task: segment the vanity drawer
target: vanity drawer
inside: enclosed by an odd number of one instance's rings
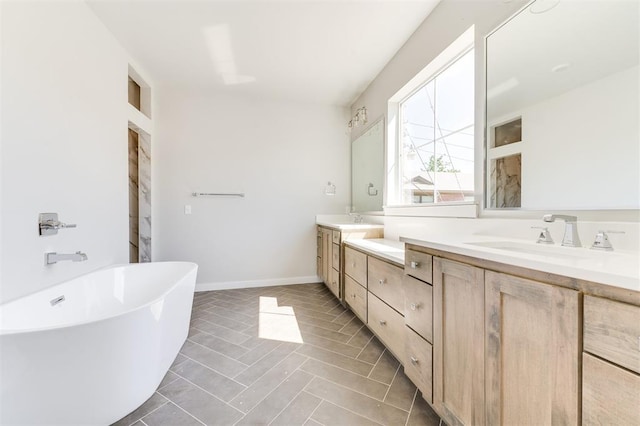
[[[433,290],[432,286],[405,274],[403,281],[403,287],[405,298],[405,303],[404,312],[406,325],[410,327],[416,332],[429,342],[433,342]]]
[[[344,256],[345,254],[345,273],[351,277],[360,284],[366,287],[367,279],[367,255],[363,253],[345,246]]]
[[[336,297],[340,298],[339,274],[339,272],[332,268],[331,268],[329,284],[329,288]]]
[[[341,236],[341,232],[339,231],[333,230],[332,233],[332,242],[335,244],[340,244]]]
[[[583,352],[582,415],[582,422],[586,425],[600,424],[605,425],[640,425],[640,376]]]
[[[432,284],[432,256],[428,254],[408,249],[405,252],[405,266],[404,271],[405,273],[428,283]]]
[[[398,360],[402,362],[405,358],[404,353],[405,348],[404,346],[405,328],[403,316],[390,307],[370,292],[368,294],[368,326],[392,352]]]
[[[332,251],[332,266],[334,270],[340,271],[340,246],[337,244],[333,244]]]
[[[405,349],[404,371],[407,376],[421,391],[425,400],[432,403],[433,386],[432,383],[433,361],[432,345],[415,332],[410,327],[405,327],[406,336]]]
[[[584,296],[584,350],[640,374],[640,307],[597,297]]]
[[[350,276],[345,276],[345,301],[351,308],[356,315],[366,324],[367,320],[367,290],[355,281]]]
[[[401,313],[404,313],[404,296],[402,286],[403,269],[391,264],[369,256],[368,263],[368,277],[367,282],[369,291],[373,293],[392,307]]]

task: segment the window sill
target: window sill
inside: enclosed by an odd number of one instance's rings
[[[475,201],[468,203],[444,203],[424,205],[387,206],[383,206],[385,216],[398,216],[421,217],[442,217],[465,218],[478,218],[478,205]]]

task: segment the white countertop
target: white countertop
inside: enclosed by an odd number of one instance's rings
[[[317,220],[315,224],[322,226],[338,230],[353,230],[376,229],[380,229],[384,228],[384,225],[380,224],[363,223],[345,222],[340,222],[326,221]]]
[[[412,244],[472,257],[575,278],[640,292],[640,257],[638,252],[618,250],[610,252],[593,250],[586,248],[563,247],[558,244],[551,245],[537,244],[533,241],[497,237],[474,235],[447,236],[441,235],[419,236],[421,237],[400,236],[401,241]]]
[[[347,246],[351,246],[371,253],[398,265],[404,265],[404,243],[400,241],[385,239],[356,239],[344,242]]]

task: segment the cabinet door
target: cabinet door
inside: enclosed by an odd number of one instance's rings
[[[434,327],[433,336],[434,387],[433,392],[434,406],[448,424],[483,425],[485,420],[484,413],[484,270],[460,263],[434,257],[433,288]]]
[[[579,424],[579,380],[580,376],[579,311],[579,293],[573,290],[536,282],[504,274],[486,271],[486,373],[487,425],[532,425],[551,424],[574,425]]]
[[[331,265],[332,257],[331,259],[332,237],[332,231],[326,228],[322,228],[322,276],[323,282],[328,285],[330,284],[331,276]]]

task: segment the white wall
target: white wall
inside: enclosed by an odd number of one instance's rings
[[[315,215],[322,213],[343,213],[350,202],[350,144],[345,131],[349,113],[345,108],[227,96],[220,94],[184,92],[161,88],[156,90],[155,120],[157,127],[153,159],[155,260],[189,260],[199,264],[198,282],[201,288],[218,288],[316,280],[316,248]],[[191,192],[245,192],[246,198],[192,197]],[[324,189],[329,180],[337,187],[336,196],[325,196]],[[192,205],[192,215],[184,215],[184,204]]]
[[[2,150],[0,180],[2,187],[0,195],[2,215],[2,267],[0,289],[0,301],[7,301],[112,263],[126,262],[128,258],[127,135],[127,56],[113,37],[82,1],[59,2],[1,2],[2,109],[1,124]],[[78,228],[61,230],[57,236],[38,237],[37,218],[40,212],[58,212],[62,221],[77,224]],[[90,260],[80,263],[64,262],[49,266],[44,265],[44,252],[72,253],[79,250],[85,252]]]
[[[567,209],[638,209],[640,205],[640,170],[639,165],[640,151],[638,122],[639,112],[638,82],[639,68],[635,66],[528,107],[522,111],[523,134],[522,163],[522,207],[529,209],[543,209],[549,206]],[[592,99],[600,99],[597,104]]]

